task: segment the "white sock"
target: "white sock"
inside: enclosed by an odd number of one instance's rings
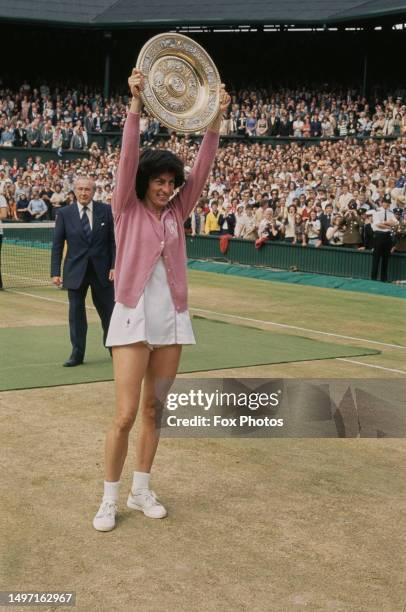
[[[118,502],[120,481],[114,482],[104,481],[104,490],[103,501],[107,500],[117,502],[117,500]]]
[[[133,478],[132,488],[133,493],[140,489],[149,489],[150,473],[147,473],[134,471]]]

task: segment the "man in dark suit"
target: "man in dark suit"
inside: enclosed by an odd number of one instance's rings
[[[24,147],[27,142],[26,130],[23,127],[23,125],[21,121],[17,121],[17,125],[15,129],[14,130],[14,146],[19,147]]]
[[[67,242],[67,250],[63,273],[63,286],[68,289],[70,337],[72,345],[72,354],[64,364],[67,368],[83,364],[86,344],[87,322],[85,304],[87,291],[90,285],[93,301],[102,323],[103,331],[103,340],[105,344],[109,324],[114,305],[114,289],[113,285],[114,275],[115,248],[113,218],[110,205],[93,202],[95,186],[92,178],[79,178],[75,185],[76,202],[59,210],[56,220],[51,259],[51,275],[53,283],[60,287],[62,283],[60,272],[64,243]]]
[[[332,226],[333,222],[333,208],[331,203],[327,203],[325,207],[324,212],[320,215],[319,219],[321,226],[321,232],[320,236],[323,245],[328,245],[329,243],[326,237],[327,229]]]

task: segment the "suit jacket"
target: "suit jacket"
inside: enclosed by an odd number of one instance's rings
[[[55,225],[51,258],[51,277],[60,275],[62,255],[65,241],[67,242],[67,251],[63,271],[63,286],[68,289],[77,289],[81,285],[87,269],[89,260],[91,260],[100,283],[104,286],[108,286],[111,281],[108,280],[109,271],[115,267],[115,251],[114,226],[111,208],[108,204],[93,202],[93,221],[92,236],[90,242],[87,241],[84,233],[77,203],[59,209]]]
[[[85,129],[88,133],[93,131],[93,118],[91,117],[86,116],[84,119],[84,127]]]
[[[14,131],[14,146],[19,147],[21,147],[25,145],[27,141],[26,130],[23,128],[15,128]]]
[[[268,135],[270,136],[274,136],[279,135],[280,125],[280,121],[279,117],[269,117],[268,120]]]
[[[230,213],[227,215],[220,214],[218,221],[220,228],[220,232],[226,234],[234,235],[236,221],[234,213]],[[227,221],[228,229],[223,229],[223,226],[225,221]]]
[[[92,130],[95,131],[100,131],[102,128],[102,123],[103,119],[100,115],[100,117],[94,117],[93,119],[92,126]]]
[[[332,224],[333,219],[333,215],[330,215],[330,219],[327,217],[329,216],[324,213],[322,213],[319,218],[319,219],[321,226],[321,232],[320,236],[323,243],[327,243],[326,236],[327,230]]]

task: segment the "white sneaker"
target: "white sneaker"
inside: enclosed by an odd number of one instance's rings
[[[146,517],[158,519],[166,517],[167,513],[165,508],[158,500],[157,496],[152,490],[146,489],[139,489],[134,494],[131,490],[128,498],[127,505],[129,508],[142,511]]]
[[[115,525],[115,518],[117,511],[117,505],[114,501],[110,500],[103,500],[97,513],[93,521],[93,526],[96,530],[106,532],[114,529]]]

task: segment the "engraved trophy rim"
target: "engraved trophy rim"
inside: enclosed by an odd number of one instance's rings
[[[171,130],[182,133],[190,133],[203,131],[211,123],[218,113],[220,102],[220,88],[221,82],[219,72],[211,57],[202,46],[191,38],[182,34],[174,33],[161,33],[148,40],[143,46],[137,58],[136,67],[146,76],[144,89],[141,93],[141,98],[145,107],[149,114],[157,118],[160,123]],[[159,72],[159,80],[165,79],[165,86],[162,90],[167,98],[169,107],[164,105],[162,98],[157,92],[158,88],[154,82],[154,76],[159,71],[159,67],[167,68],[172,59],[177,71],[171,75],[172,82],[168,84],[169,77],[167,73]],[[194,95],[189,101],[189,107],[182,111],[178,109],[191,91]],[[185,75],[179,74],[183,70]]]

